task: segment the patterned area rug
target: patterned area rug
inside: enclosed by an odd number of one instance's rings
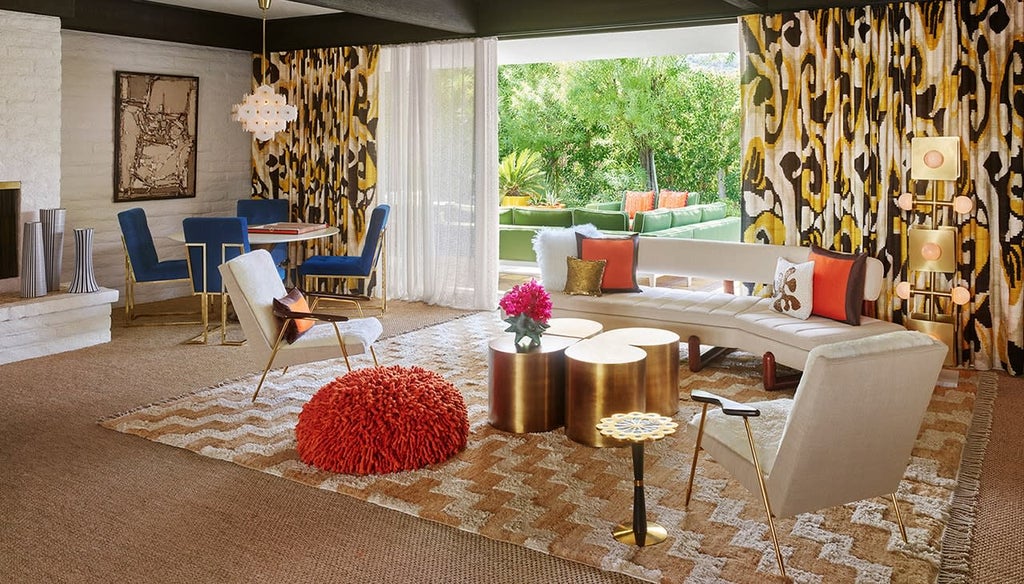
[[[645,476],[648,517],[668,528],[668,541],[642,549],[616,542],[609,533],[616,524],[630,518],[632,501],[631,466],[628,449],[593,449],[569,441],[562,430],[517,436],[492,429],[487,422],[486,350],[488,340],[502,334],[503,325],[496,313],[479,313],[377,343],[381,364],[421,365],[442,374],[466,396],[471,428],[468,447],[450,461],[417,471],[366,477],[328,474],[301,463],[295,451],[294,425],[305,401],[344,367],[339,361],[291,368],[287,375],[271,372],[256,404],[249,402],[257,377],[250,376],[105,419],[103,426],[367,501],[484,536],[650,581],[743,582],[780,581],[760,502],[708,458],[699,463],[690,510],[682,507],[693,444],[691,436],[680,433],[647,446]],[[975,403],[992,402],[982,396],[995,391],[995,375],[962,370],[936,389],[899,493],[910,543],[902,542],[888,500],[878,498],[776,521],[789,574],[796,582],[935,582],[943,563],[944,540],[961,542],[971,527],[970,498],[957,491],[958,467],[972,423]],[[759,384],[759,360],[750,354],[737,353],[695,375],[681,368],[681,408],[675,419],[682,425],[699,409],[686,397],[693,388],[707,389],[745,402],[766,397]]]

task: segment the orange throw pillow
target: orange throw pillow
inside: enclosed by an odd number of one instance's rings
[[[814,262],[812,289],[813,293],[812,314],[857,326],[861,324],[861,315],[864,296],[864,286],[867,253],[850,254],[826,250],[812,244],[809,260]]]
[[[658,208],[678,208],[685,207],[687,203],[689,192],[680,192],[676,191],[662,190],[659,195],[658,200]]]
[[[601,282],[601,292],[606,293],[629,292],[641,292],[636,280],[636,272],[639,236],[635,234],[627,237],[615,237],[593,238],[577,233],[577,249],[580,260],[607,260]]]
[[[285,310],[295,312],[302,312],[307,313],[311,312],[308,302],[302,293],[298,288],[293,288],[284,298],[274,300],[274,308],[278,310]],[[311,319],[293,319],[286,321],[285,339],[289,343],[293,343],[315,324],[315,320]]]
[[[654,191],[640,192],[626,191],[625,194],[623,210],[627,213],[630,220],[632,220],[638,211],[648,211],[654,209]]]

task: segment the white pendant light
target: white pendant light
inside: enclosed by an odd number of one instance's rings
[[[241,122],[243,130],[253,133],[256,140],[264,142],[272,138],[275,133],[284,130],[287,123],[297,119],[297,108],[287,103],[285,96],[277,93],[267,83],[262,83],[253,94],[245,94],[242,103],[232,105],[232,120]],[[264,81],[266,66],[266,14],[272,0],[257,0],[262,11],[262,42],[261,65],[261,81]]]

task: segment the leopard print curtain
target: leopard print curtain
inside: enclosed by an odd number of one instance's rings
[[[946,208],[936,215],[936,225],[954,225],[961,233],[960,272],[949,279],[969,284],[973,299],[961,312],[961,356],[978,368],[1003,368],[1015,374],[1024,372],[1024,331],[1022,325],[1022,230],[1024,226],[1024,88],[1024,5],[1021,0],[978,2],[951,0],[747,16],[740,20],[743,54],[741,98],[743,111],[743,240],[750,242],[802,245],[816,244],[838,251],[866,251],[885,264],[890,285],[879,302],[880,318],[902,322],[903,305],[892,292],[891,284],[907,278],[906,230],[911,224],[931,225],[931,213],[901,213],[894,201],[903,192],[947,202],[960,193],[971,197],[976,207],[969,216],[955,215]],[[910,176],[910,141],[913,136],[959,135],[962,143],[962,169],[959,181],[911,181]]]
[[[268,54],[266,83],[287,96],[288,102],[298,107],[298,119],[265,143],[253,140],[253,195],[269,198],[287,198],[291,203],[291,219],[295,221],[320,222],[338,226],[341,231],[337,238],[309,241],[299,251],[300,257],[292,259],[298,263],[313,254],[345,255],[349,249],[358,251],[365,232],[368,210],[375,205],[377,176],[375,139],[377,120],[377,69],[379,46],[303,50]],[[257,54],[254,58],[254,70],[258,76],[260,59]]]

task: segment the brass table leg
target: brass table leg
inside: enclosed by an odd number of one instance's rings
[[[644,442],[635,442],[631,444],[634,481],[633,519],[631,523],[618,524],[613,531],[613,535],[618,541],[643,547],[659,543],[667,539],[667,532],[664,527],[656,523],[647,521],[643,478],[644,456]]]

